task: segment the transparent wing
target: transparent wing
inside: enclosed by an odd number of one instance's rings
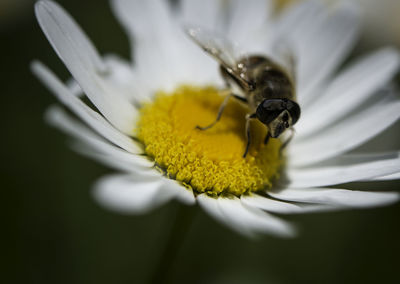
[[[297,63],[298,65],[296,51],[294,47],[295,45],[289,41],[279,40],[281,41],[276,42],[273,47],[273,54],[275,55],[276,59],[281,66],[285,69],[292,80],[294,84],[296,84],[297,78],[296,74],[297,72]]]
[[[238,65],[237,62],[246,58],[244,54],[239,52],[237,48],[229,41],[221,36],[219,36],[213,33],[200,28],[192,28],[188,27],[190,28],[185,28],[186,33],[188,34],[190,38],[206,52],[210,55],[232,76],[242,84],[245,88],[251,89],[251,85],[246,79],[244,74]]]

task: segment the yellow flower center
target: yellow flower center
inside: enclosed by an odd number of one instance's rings
[[[220,120],[212,128],[205,130],[196,129],[196,126],[208,126],[215,120],[220,106],[224,98],[219,90],[213,87],[205,87],[181,86],[170,94],[162,92],[157,93],[153,102],[142,107],[136,131],[138,139],[143,143],[146,154],[154,160],[158,168],[162,169],[168,177],[175,179],[198,193],[206,192],[212,195],[218,195],[222,193],[230,193],[238,196],[244,193],[256,191],[270,187],[274,179],[278,177],[279,169],[282,164],[280,153],[281,142],[277,139],[270,139],[268,144],[264,145],[264,139],[267,131],[265,126],[255,120],[251,122],[251,146],[245,159],[243,156],[247,142],[245,134],[245,116],[249,111],[246,106],[233,99],[227,105]]]

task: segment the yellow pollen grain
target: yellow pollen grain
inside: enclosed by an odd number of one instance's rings
[[[274,179],[278,177],[279,170],[282,163],[279,151],[281,144],[278,139],[270,139],[266,146],[263,142],[266,132],[266,127],[257,121],[252,121],[251,146],[246,158],[242,157],[246,147],[245,126],[245,116],[248,110],[244,105],[233,99],[229,102],[219,122],[207,130],[198,130],[196,126],[207,126],[215,120],[219,108],[224,98],[215,87],[205,87],[181,86],[172,93],[157,92],[154,102],[144,105],[141,109],[136,131],[137,137],[144,145],[146,154],[154,160],[158,166],[166,172],[169,177],[175,179],[198,193],[206,192],[212,195],[218,195],[222,193],[230,193],[238,196],[247,192],[253,192],[270,187]]]

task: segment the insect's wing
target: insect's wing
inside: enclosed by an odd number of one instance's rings
[[[234,49],[233,44],[224,38],[213,33],[200,28],[186,28],[186,32],[194,42],[200,46],[204,51],[208,53],[222,65],[226,68],[229,68],[235,70],[236,68],[236,55]]]
[[[285,69],[292,80],[294,84],[296,84],[297,76],[296,77],[297,69],[297,58],[294,47],[294,43],[290,44],[290,42],[281,40],[274,44],[273,51],[279,60],[279,62]]]
[[[239,58],[243,57],[237,50],[231,42],[224,38],[213,33],[200,28],[185,28],[186,32],[193,41],[198,45],[206,52],[210,55],[230,74],[237,80],[241,82],[241,84],[249,89],[251,88],[250,83],[244,77],[242,73],[238,68],[237,63]]]

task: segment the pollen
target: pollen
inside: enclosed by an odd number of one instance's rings
[[[255,120],[251,122],[251,144],[247,156],[243,158],[247,142],[245,134],[245,116],[249,111],[246,106],[234,99],[230,100],[224,111],[220,120],[212,127],[206,130],[199,130],[196,126],[204,127],[209,125],[215,120],[220,106],[224,98],[223,92],[213,87],[204,87],[182,86],[171,93],[161,92],[157,93],[152,103],[145,104],[140,110],[140,117],[137,125],[136,134],[139,141],[143,144],[146,155],[155,161],[156,166],[160,169],[170,178],[177,180],[183,185],[192,189],[196,193],[206,193],[216,196],[225,193],[229,193],[239,196],[245,193],[268,189],[279,175],[279,170],[282,164],[280,151],[281,142],[277,139],[269,139],[268,143],[264,145],[264,140],[267,130],[265,126]]]

